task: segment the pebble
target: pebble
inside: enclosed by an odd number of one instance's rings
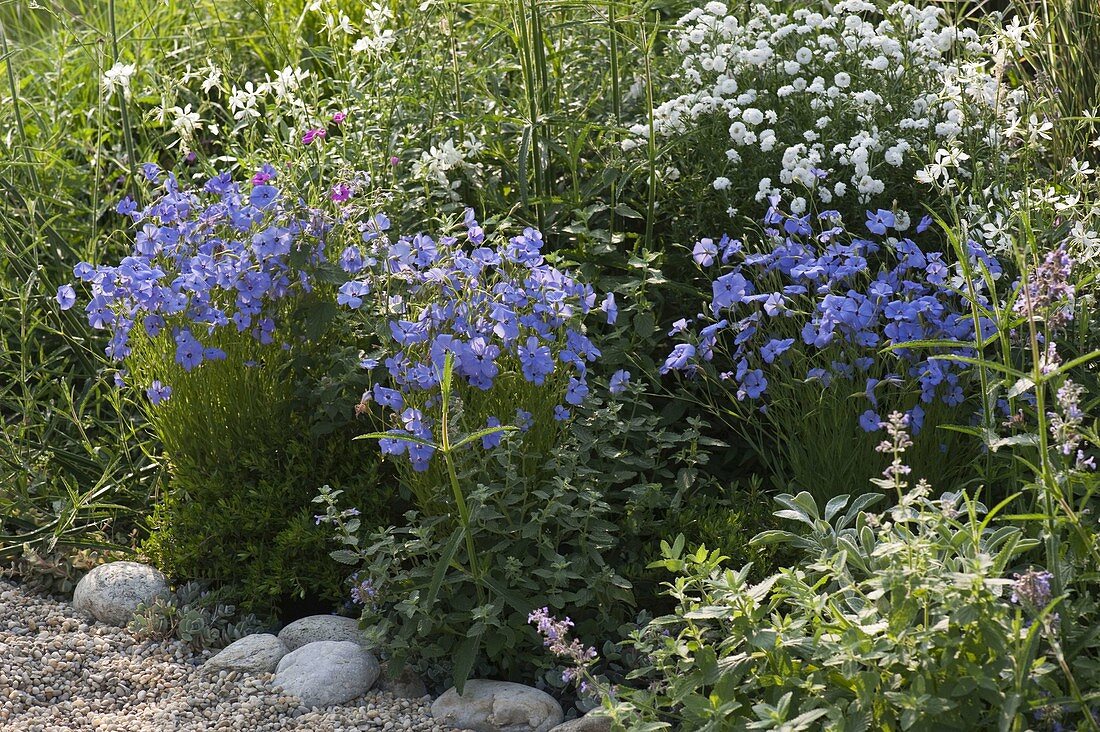
[[[387,692],[372,691],[343,705],[311,709],[273,687],[273,675],[222,671],[214,675],[201,665],[213,652],[194,653],[179,641],[140,641],[126,629],[88,621],[70,604],[33,594],[6,580],[0,580],[0,730],[7,732],[347,732],[398,730],[413,732],[449,732],[454,729],[433,720],[427,699],[396,699]]]

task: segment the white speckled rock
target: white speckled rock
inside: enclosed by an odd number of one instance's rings
[[[314,615],[299,619],[285,626],[277,635],[291,652],[309,643],[321,641],[349,641],[364,645],[365,639],[363,632],[359,629],[357,619],[333,615]]]
[[[274,683],[286,693],[298,697],[306,707],[323,707],[345,703],[367,692],[378,678],[380,667],[376,657],[356,643],[348,641],[319,641],[307,644],[289,653],[281,659],[277,666]]]
[[[168,589],[164,575],[151,566],[129,561],[119,561],[97,566],[79,581],[74,593],[73,604],[76,609],[90,613],[97,620],[112,625],[122,627],[128,625],[140,602],[149,603],[157,594],[167,593]]]
[[[289,651],[283,642],[273,635],[260,633],[247,636],[234,642],[207,660],[204,665],[212,670],[235,670],[250,673],[271,673],[279,662]]]
[[[576,719],[565,722],[553,728],[550,732],[611,732],[612,727],[610,718],[597,713],[590,712]]]
[[[431,712],[436,721],[450,726],[477,732],[547,732],[562,722],[564,713],[558,702],[548,694],[532,687],[510,682],[471,679],[467,681],[461,697],[452,686],[432,704]]]

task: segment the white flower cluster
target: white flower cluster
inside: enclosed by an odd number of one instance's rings
[[[722,2],[710,2],[679,19],[673,51],[682,57],[680,79],[686,92],[658,106],[653,112],[655,133],[669,139],[705,126],[728,125],[729,147],[712,187],[722,191],[734,184],[760,201],[779,193],[797,214],[817,201],[826,205],[853,197],[861,204],[885,193],[890,180],[910,180],[930,148],[956,148],[962,138],[996,142],[993,120],[1013,99],[1005,93],[987,44],[974,30],[948,25],[942,9],[896,2],[884,11],[866,0],[842,0],[819,11],[803,7],[787,13],[785,3],[770,0],[730,11]],[[625,147],[638,146],[648,133],[648,125],[636,125]],[[940,170],[964,164],[967,154],[961,151],[940,162]]]
[[[428,151],[423,151],[412,167],[413,178],[434,184],[440,189],[446,192],[451,199],[457,200],[456,190],[461,184],[461,179],[451,180],[450,175],[453,171],[471,169],[467,172],[480,173],[480,167],[474,160],[484,149],[484,145],[471,133],[464,143],[456,144],[452,137],[437,145],[432,145]]]

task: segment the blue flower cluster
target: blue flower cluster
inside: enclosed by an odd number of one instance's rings
[[[377,383],[367,396],[393,412],[398,421],[391,440],[381,440],[382,451],[394,455],[406,454],[416,470],[427,470],[435,448],[401,438],[408,435],[432,443],[436,423],[425,411],[438,404],[440,381],[448,353],[452,359],[453,374],[476,391],[490,391],[502,373],[518,373],[530,385],[560,390],[563,403],[555,406],[554,417],[563,421],[571,418],[570,408],[582,404],[589,394],[588,367],[601,354],[582,329],[584,316],[599,308],[612,323],[617,314],[614,296],[608,295],[599,305],[594,290],[548,263],[542,254],[543,236],[533,228],[491,247],[472,210],[467,210],[457,234],[434,238],[424,233],[392,240],[378,235],[389,223],[377,217],[364,227],[365,250],[357,244],[344,251],[340,259],[345,270],[357,276],[340,288],[339,303],[355,310],[362,305],[362,297],[374,290],[384,294],[377,299],[387,305],[388,346],[382,356],[390,387]],[[522,429],[530,426],[531,414],[518,407],[513,421]],[[498,426],[513,415],[489,416],[486,427]],[[493,448],[500,441],[499,433],[483,437],[484,447]],[[364,365],[373,369],[379,360],[369,360]],[[622,386],[629,376],[619,375]]]
[[[85,308],[90,326],[112,333],[105,353],[114,360],[123,361],[131,352],[131,336],[136,325],[152,339],[165,332],[174,340],[176,363],[188,373],[206,361],[225,359],[226,353],[203,343],[204,338],[219,328],[232,328],[265,344],[273,342],[276,324],[271,303],[287,296],[296,288],[310,291],[310,277],[302,265],[319,261],[324,255],[324,236],[329,226],[318,212],[302,213],[296,205],[285,205],[273,167],[265,164],[245,189],[226,172],[208,180],[201,191],[182,191],[175,176],[150,163],[142,166],[146,181],[162,187],[162,194],[143,209],[128,196],[116,208],[139,226],[132,252],[115,266],[98,266],[83,261],[74,268],[74,275],[89,286],[92,297]],[[171,387],[157,382],[146,393],[156,405],[171,397]],[[58,290],[57,300],[65,310],[74,305],[77,297],[69,284]]]
[[[771,380],[806,378],[827,386],[834,381],[863,379],[870,407],[859,420],[866,432],[880,429],[877,393],[881,387],[906,383],[919,387],[921,404],[938,399],[955,406],[965,399],[960,377],[964,362],[948,359],[929,359],[927,351],[895,347],[920,340],[954,341],[960,347],[937,349],[938,355],[974,356],[975,324],[967,297],[988,308],[989,296],[981,276],[969,283],[958,263],[951,265],[940,252],[926,252],[908,235],[908,217],[884,210],[867,213],[866,237],[848,231],[837,211],[795,216],[782,212],[775,197],[763,222],[770,250],[747,253],[740,241],[703,239],[695,244],[692,257],[703,269],[729,264],[713,282],[709,316],[698,315],[707,325],[673,349],[660,370],[695,374],[721,350],[731,368],[718,376],[731,385],[738,400],[766,400]],[[968,244],[973,269],[985,268],[996,279],[1003,272],[999,262],[974,241]],[[919,432],[925,412],[919,403],[908,412],[912,426]],[[993,321],[982,317],[977,321],[983,340],[996,330]],[[671,334],[688,332],[689,321],[685,318],[674,324]],[[914,229],[920,236],[932,223],[926,216]],[[881,349],[891,346],[896,357],[879,356]],[[791,374],[795,358],[805,373]]]

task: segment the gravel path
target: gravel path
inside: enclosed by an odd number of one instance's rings
[[[70,730],[106,732],[174,732],[236,729],[242,732],[349,732],[353,730],[442,731],[449,729],[432,721],[427,701],[400,699],[374,691],[344,706],[310,710],[301,706],[298,700],[273,690],[270,673],[251,676],[222,671],[216,676],[200,669],[206,655],[192,653],[184,644],[174,641],[139,641],[127,630],[91,621],[66,603],[30,594],[10,582],[0,581],[0,729],[4,732],[66,732]]]

